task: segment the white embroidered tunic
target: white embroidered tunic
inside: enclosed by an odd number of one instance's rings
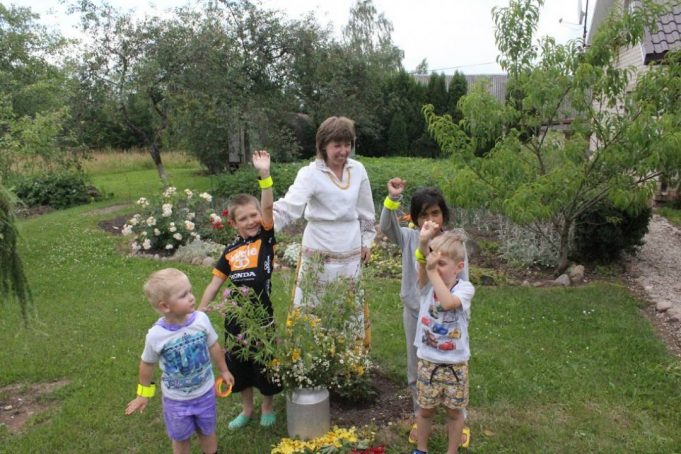
[[[359,252],[362,246],[371,247],[375,236],[375,213],[371,190],[367,173],[363,165],[356,160],[348,159],[344,167],[342,177],[340,181],[322,159],[318,159],[309,165],[300,169],[293,184],[288,190],[285,196],[274,203],[274,215],[275,231],[279,231],[289,223],[304,216],[307,222],[302,241],[303,248],[339,254],[353,254]]]

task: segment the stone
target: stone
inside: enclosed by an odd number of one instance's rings
[[[495,280],[492,276],[486,275],[481,275],[480,278],[480,285],[487,286],[493,286],[496,284]]]
[[[201,265],[203,262],[204,258],[203,258],[199,256],[196,256],[191,259],[191,264],[194,265]]]
[[[538,281],[532,284],[532,286],[536,288],[543,287],[544,285],[544,283],[540,281]]]
[[[468,254],[469,258],[474,257],[476,257],[480,255],[481,249],[480,245],[475,241],[469,238],[466,242],[466,250]]]
[[[529,287],[531,285],[529,281],[527,279],[523,281],[521,285],[525,287]]]
[[[570,281],[574,284],[582,283],[584,279],[585,270],[583,265],[572,265],[568,270],[568,274]]]
[[[665,312],[672,308],[673,304],[669,301],[661,301],[656,304],[656,310],[659,312]]]
[[[211,257],[207,257],[203,259],[202,264],[204,266],[213,266],[214,262],[214,261]]]
[[[562,274],[552,282],[555,284],[565,286],[565,287],[570,286],[571,281],[570,280],[569,276],[566,274]]]
[[[158,261],[159,259],[160,261],[160,256],[159,254],[155,254],[153,257],[153,259]]]
[[[668,317],[669,315],[669,320],[675,322],[681,322],[681,308],[677,307],[671,307],[667,312]]]

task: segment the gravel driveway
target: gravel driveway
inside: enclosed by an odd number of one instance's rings
[[[664,217],[654,214],[649,225],[649,230],[644,239],[645,243],[636,256],[631,258],[629,262],[629,272],[648,299],[654,303],[654,309],[649,312],[653,321],[665,339],[670,348],[678,354],[681,350],[681,231],[673,225]]]

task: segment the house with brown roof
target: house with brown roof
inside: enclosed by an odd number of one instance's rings
[[[671,11],[659,18],[656,31],[646,30],[644,40],[633,47],[620,49],[619,68],[632,67],[636,68],[636,75],[647,71],[649,65],[662,59],[669,51],[681,49],[681,0],[656,0],[656,3],[671,5]],[[637,0],[597,0],[593,14],[586,45],[590,44],[598,30],[610,13],[615,9],[624,10],[641,6]],[[635,84],[636,76],[629,83]]]
[[[681,49],[681,0],[654,0],[658,4],[671,6],[669,12],[659,17],[657,21],[657,30],[646,30],[642,42],[628,48],[621,48],[619,53],[618,68],[635,68],[633,76],[629,81],[629,87],[633,87],[641,74],[647,72],[650,65],[661,61],[668,52]],[[592,21],[587,39],[587,46],[591,42],[601,25],[612,11],[617,8],[621,11],[642,6],[638,0],[598,0],[592,17]],[[678,197],[674,190],[668,190],[666,183],[662,181],[655,196],[655,201],[668,201]]]

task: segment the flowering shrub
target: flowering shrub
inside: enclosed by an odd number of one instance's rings
[[[386,238],[376,240],[371,250],[372,256],[370,266],[378,277],[400,279],[402,270],[402,254],[398,245],[390,241]]]
[[[233,230],[224,222],[222,217],[214,212],[211,204],[213,200],[212,196],[205,192],[197,194],[189,189],[180,192],[174,187],[167,187],[159,198],[150,200],[144,197],[140,198],[136,203],[140,210],[124,226],[122,231],[123,235],[132,236],[131,248],[134,253],[141,251],[148,252],[165,251],[174,252],[180,245],[184,245],[193,240],[205,237],[217,242],[223,243],[225,237],[233,238]]]
[[[331,431],[320,437],[307,441],[284,438],[271,450],[271,454],[322,453],[327,453],[372,454],[384,454],[385,450],[382,446],[376,447],[370,447],[374,437],[374,433],[365,428],[359,430],[354,427],[347,429],[335,427]]]
[[[283,256],[281,257],[281,261],[283,265],[293,268],[295,268],[297,265],[301,250],[301,243],[295,242],[287,245],[284,252]]]
[[[360,380],[367,380],[372,363],[358,336],[357,317],[361,303],[357,296],[363,293],[358,283],[346,278],[339,278],[331,282],[324,283],[325,291],[317,292],[321,285],[315,272],[304,273],[301,285],[304,303],[290,311],[285,322],[275,324],[273,329],[268,313],[262,305],[252,303],[250,289],[227,287],[220,302],[210,304],[209,309],[218,311],[228,319],[242,328],[240,336],[226,336],[226,347],[242,357],[252,359],[263,364],[271,375],[272,380],[279,383],[286,389],[309,388],[327,388],[349,398],[355,385]]]

